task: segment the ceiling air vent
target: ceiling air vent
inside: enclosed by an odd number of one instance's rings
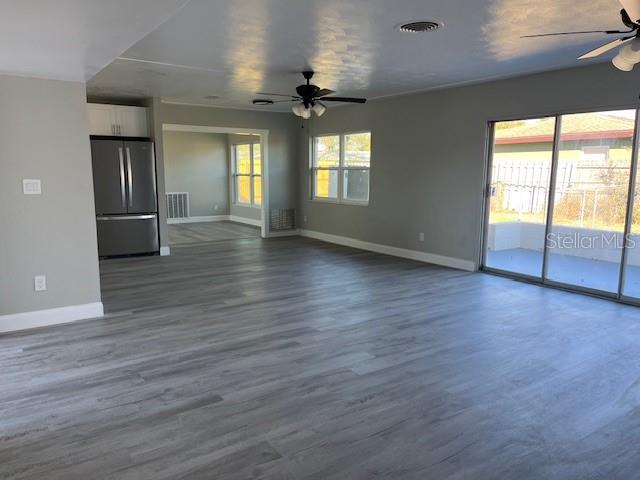
[[[397,27],[401,32],[410,33],[424,33],[433,31],[437,30],[441,28],[442,24],[434,21],[425,20],[421,21],[416,21],[402,24]]]

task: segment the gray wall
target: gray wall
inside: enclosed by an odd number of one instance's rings
[[[99,302],[100,296],[95,216],[85,85],[80,83],[0,76],[0,315]],[[24,178],[42,179],[42,195],[22,195],[22,182]],[[48,291],[34,293],[33,277],[38,274],[46,274]]]
[[[190,213],[191,217],[200,216],[229,215],[229,205],[229,155],[227,134],[180,132],[164,132],[164,163],[166,192],[190,192]]]
[[[253,220],[261,220],[262,209],[258,208],[250,207],[234,204],[233,192],[231,189],[230,207],[231,215],[246,218]],[[228,134],[228,141],[229,149],[233,145],[249,144],[254,143],[260,143],[260,136],[246,135]]]
[[[164,157],[162,124],[170,124],[227,127],[242,129],[269,129],[269,174],[270,208],[295,208],[298,202],[298,165],[297,156],[299,152],[297,147],[299,123],[294,115],[287,113],[275,113],[245,110],[238,110],[179,105],[162,103],[159,98],[154,98],[150,104],[153,108],[152,135],[155,141],[158,170],[158,192],[161,198],[165,195],[166,189],[164,179]],[[159,205],[160,233],[161,246],[168,246],[168,235],[166,223],[166,205],[161,201]]]
[[[320,119],[314,118],[300,137],[300,196],[299,211],[308,217],[302,228],[392,246],[473,261],[478,261],[482,221],[485,148],[488,121],[552,113],[633,107],[638,103],[640,72],[622,73],[607,63],[580,68],[540,74],[472,86],[378,100],[365,105],[332,108]],[[334,133],[363,130],[372,130],[372,153],[369,207],[320,203],[309,200],[308,134]],[[419,242],[419,232],[425,232],[425,242]]]

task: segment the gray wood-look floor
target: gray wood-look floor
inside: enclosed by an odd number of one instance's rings
[[[297,238],[228,241],[172,249],[173,256],[110,260],[100,263],[107,318],[0,337],[0,478],[23,479],[475,479],[576,479],[631,480],[640,476],[640,309],[482,274],[471,274]]]
[[[176,224],[168,225],[169,237],[169,245],[179,245],[201,243],[224,240],[229,240],[249,238],[260,238],[261,232],[259,227],[227,221],[209,222],[196,223]]]

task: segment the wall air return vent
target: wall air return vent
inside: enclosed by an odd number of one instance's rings
[[[189,192],[166,192],[167,210],[167,220],[173,220],[186,219],[190,217],[189,206]]]

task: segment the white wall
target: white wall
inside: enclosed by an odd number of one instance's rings
[[[558,225],[554,225],[549,237],[549,246],[554,254],[578,257],[595,260],[618,263],[620,262],[624,233],[593,229]],[[542,252],[544,244],[546,225],[526,222],[505,222],[488,226],[487,245],[488,250],[497,252],[505,250],[518,249],[532,250]],[[634,266],[640,266],[640,235],[629,235],[627,245],[628,245],[627,264]]]
[[[81,83],[0,76],[0,330],[13,328],[2,323],[3,317],[11,314],[100,302],[99,276],[91,163],[86,104],[86,86]],[[22,195],[22,181],[26,178],[42,179],[42,195]],[[38,274],[46,274],[48,291],[34,293],[34,277]],[[27,326],[33,326],[33,317],[13,317],[18,324],[12,325],[17,329],[22,321]]]
[[[496,251],[520,248],[525,249],[542,251],[545,243],[546,224],[523,222],[505,222],[496,224],[490,225],[487,234],[487,248],[492,251]]]

